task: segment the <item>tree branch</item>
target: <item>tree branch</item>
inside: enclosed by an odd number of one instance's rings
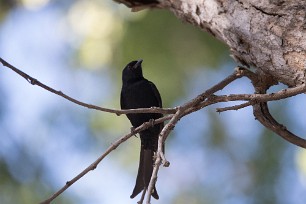
[[[163,129],[160,134],[159,136],[158,143],[158,148],[156,154],[157,155],[152,174],[150,182],[148,188],[148,194],[146,203],[149,204],[150,204],[151,197],[153,190],[154,187],[157,180],[157,175],[159,170],[160,164],[161,166],[162,161],[165,161],[164,166],[168,167],[169,162],[163,160],[163,148],[165,139],[167,138],[170,133],[174,128],[177,123],[182,117],[183,109],[187,108],[187,106],[185,107],[179,107],[177,112],[175,113],[171,119]]]
[[[254,115],[259,122],[266,127],[271,130],[275,133],[280,136],[287,141],[293,144],[301,147],[306,149],[306,140],[302,138],[301,138],[287,130],[287,128],[283,125],[278,123],[273,117],[270,113],[266,102],[262,102],[264,103],[254,104],[253,107],[253,111]]]
[[[148,188],[148,193],[146,203],[150,204],[152,191],[157,180],[157,176],[161,163],[164,162],[164,166],[168,167],[170,163],[164,158],[163,149],[164,143],[166,139],[177,123],[182,117],[194,111],[187,111],[194,108],[191,107],[196,107],[199,103],[203,101],[208,97],[218,91],[222,89],[229,84],[242,76],[240,72],[243,68],[239,67],[237,67],[234,73],[230,75],[226,78],[212,87],[188,102],[183,105],[178,107],[176,112],[171,119],[163,129],[160,134],[159,136],[157,153],[155,154],[157,155],[150,182]]]
[[[245,103],[237,105],[227,107],[221,108],[216,108],[216,111],[220,113],[221,112],[227,111],[230,110],[238,110],[249,106],[252,105],[252,102],[245,102]]]
[[[154,126],[155,125],[163,122],[169,119],[173,115],[168,115],[153,121],[148,121],[144,123],[140,126],[134,129],[129,133],[123,136],[116,141],[110,146],[108,148],[98,159],[91,164],[79,174],[71,180],[66,182],[65,186],[64,186],[49,198],[39,204],[48,204],[61,194],[68,188],[73,184],[80,179],[90,171],[94,170],[103,159],[120,145],[134,135],[142,131],[151,127],[152,127],[152,122]]]
[[[253,67],[256,71],[262,71],[266,74],[271,76],[278,81],[291,87],[300,85],[305,82],[305,78],[306,42],[306,38],[300,37],[305,35],[305,31],[304,27],[306,20],[303,15],[306,6],[305,1],[298,0],[282,1],[264,1],[246,0],[242,1],[232,0],[196,0],[114,0],[123,3],[135,11],[140,10],[139,7],[148,8],[154,7],[170,11],[175,14],[177,18],[194,26],[208,33],[228,46],[232,56],[238,63],[248,67]],[[148,2],[155,2],[149,6]]]
[[[153,125],[169,120],[170,120],[163,128],[159,136],[155,162],[151,179],[148,187],[148,191],[144,191],[141,200],[137,203],[142,203],[144,200],[146,192],[148,192],[146,199],[146,203],[150,203],[152,191],[157,179],[157,177],[160,165],[163,164],[166,168],[170,164],[167,160],[163,151],[164,143],[168,136],[180,119],[187,115],[213,104],[232,101],[246,101],[245,103],[238,105],[217,109],[218,112],[230,110],[237,110],[249,106],[253,106],[255,116],[263,125],[276,133],[289,142],[306,149],[306,140],[299,137],[288,131],[284,126],[279,124],[271,115],[268,110],[267,101],[278,100],[306,92],[306,85],[302,85],[278,91],[267,95],[266,91],[272,83],[275,83],[267,78],[259,79],[257,75],[250,72],[242,67],[237,67],[233,73],[218,83],[184,104],[175,108],[171,108],[163,109],[154,107],[150,108],[123,110],[119,110],[104,108],[81,102],[40,82],[34,78],[21,71],[0,58],[0,61],[4,66],[9,68],[24,78],[33,85],[37,85],[74,103],[85,107],[111,113],[114,113],[118,115],[132,113],[157,113],[170,114],[153,121]],[[68,188],[90,171],[94,170],[97,166],[107,155],[132,136],[152,126],[152,121],[148,121],[135,129],[131,132],[123,136],[116,141],[95,161],[74,178],[66,183],[64,186],[48,199],[42,202],[44,204],[48,204],[61,194]],[[243,77],[248,77],[252,82],[256,92],[255,94],[241,94],[219,95],[214,94],[219,91],[237,79]]]
[[[84,107],[110,113],[113,113],[117,115],[133,113],[159,113],[168,114],[175,113],[175,108],[165,108],[153,107],[149,108],[133,109],[120,110],[101,107],[94,105],[82,102],[71,97],[65,94],[61,91],[56,90],[42,83],[36,79],[23,72],[17,68],[5,61],[4,59],[0,58],[0,61],[3,65],[4,66],[9,68],[21,76],[32,85],[36,85],[46,90],[64,98],[71,102]]]

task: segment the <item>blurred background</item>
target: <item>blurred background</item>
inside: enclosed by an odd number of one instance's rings
[[[128,62],[140,58],[144,60],[143,67],[144,76],[156,84],[162,96],[164,107],[173,107],[183,103],[199,94],[231,73],[236,65],[229,55],[227,47],[207,34],[194,27],[179,20],[168,11],[154,10],[131,13],[129,9],[110,0],[70,0],[66,1],[54,0],[0,0],[0,57],[42,82],[81,101],[111,108],[119,108],[119,98],[121,87],[121,71]],[[304,204],[306,200],[306,151],[290,144],[264,128],[255,120],[250,107],[237,111],[230,111],[219,114],[215,112],[215,108],[234,104],[233,103],[215,105],[183,118],[175,128],[166,143],[166,157],[171,163],[170,168],[160,168],[157,187],[161,199],[152,203],[169,204],[261,204],[265,203],[290,204]],[[1,204],[30,204],[37,203],[47,198],[99,157],[111,143],[129,131],[131,125],[125,116],[118,116],[81,107],[38,87],[31,85],[14,72],[1,65],[0,70],[0,200]],[[135,183],[139,157],[139,138],[133,137],[110,154],[96,169],[85,176],[56,199],[53,203],[74,204],[117,203],[137,203],[139,197],[133,200],[129,198]],[[270,103],[273,115],[282,123],[298,135],[305,136],[306,129],[303,108],[306,103],[305,95]],[[250,82],[241,78],[220,93],[253,93]],[[276,85],[271,91],[276,91],[285,87]]]

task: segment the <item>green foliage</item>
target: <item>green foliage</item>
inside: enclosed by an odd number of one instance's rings
[[[5,18],[6,15],[10,10],[11,9],[15,6],[16,6],[17,3],[13,0],[0,0],[0,23],[4,17]]]

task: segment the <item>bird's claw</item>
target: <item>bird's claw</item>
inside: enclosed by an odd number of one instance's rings
[[[152,128],[154,126],[154,122],[155,120],[154,119],[150,119],[149,122]]]
[[[132,134],[133,133],[134,133],[135,129],[137,129],[135,127],[131,127],[130,129]],[[133,135],[136,137],[138,136],[135,134]]]

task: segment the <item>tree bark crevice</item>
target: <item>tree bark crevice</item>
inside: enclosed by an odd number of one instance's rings
[[[231,54],[235,60],[245,66],[252,67],[274,77],[278,81],[291,87],[297,86],[304,83],[305,79],[306,57],[306,2],[298,0],[285,1],[279,0],[264,0],[259,2],[255,0],[247,0],[243,1],[239,0],[159,0],[153,7],[169,10],[175,14],[181,20],[192,24],[211,34],[229,46]],[[125,0],[120,2],[135,2],[126,5],[139,5],[141,1]],[[142,5],[148,5],[145,0]]]

